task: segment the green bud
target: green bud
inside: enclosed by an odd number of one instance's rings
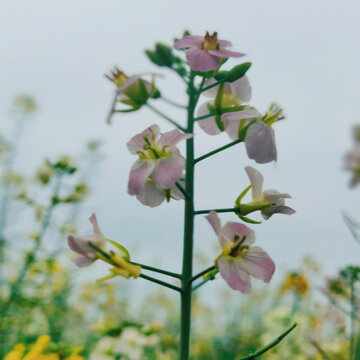
[[[229,82],[233,82],[243,77],[252,65],[250,62],[248,62],[236,66],[226,73],[226,81]]]

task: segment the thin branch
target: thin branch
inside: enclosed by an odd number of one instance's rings
[[[148,103],[147,102],[146,106],[158,115],[169,122],[180,130],[184,132],[186,132],[186,129],[182,127],[182,126],[162,112],[153,106]]]
[[[218,213],[235,212],[239,211],[239,209],[235,208],[222,208],[220,209],[212,209],[200,210],[194,211],[195,216],[196,215],[205,214],[211,213],[209,212],[214,211]]]
[[[166,270],[164,270],[150,266],[135,262],[130,261],[131,264],[140,266],[142,269],[159,273],[172,277],[176,278],[181,279],[181,275],[176,273],[170,272]]]
[[[215,280],[213,278],[210,277],[206,278],[206,279],[202,281],[198,284],[192,287],[192,292],[196,291],[199,288],[209,281],[211,280]]]
[[[225,78],[224,80],[221,80],[204,88],[200,90],[202,91],[200,92],[204,92],[214,87],[219,85],[224,82],[225,82]]]
[[[215,154],[233,146],[239,143],[243,142],[243,139],[238,139],[234,141],[217,149],[214,150],[195,159],[194,160],[194,164],[207,158]]]
[[[196,121],[197,121],[205,119],[210,117],[215,116],[219,114],[219,111],[213,111],[205,115],[201,116],[198,117],[193,120]]]
[[[117,97],[118,95],[116,91],[115,94],[111,107],[111,108],[108,115],[106,119],[106,123],[109,124],[111,124],[111,119],[114,112],[114,108],[117,100]]]
[[[260,356],[271,349],[275,346],[292,331],[294,330],[294,329],[297,325],[297,323],[294,323],[292,326],[277,338],[269,344],[252,354],[248,355],[244,357],[238,358],[238,360],[253,360]]]
[[[181,294],[182,290],[181,288],[171,284],[165,282],[154,278],[146,275],[144,274],[140,274],[139,278],[140,277],[147,280],[169,288],[179,292],[180,292]]]
[[[209,272],[214,270],[217,268],[214,265],[202,271],[196,275],[191,278],[190,281],[191,282],[195,281],[195,280]]]

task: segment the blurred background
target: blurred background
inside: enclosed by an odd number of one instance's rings
[[[360,50],[358,44],[360,3],[353,1],[314,1],[291,2],[283,0],[261,1],[198,1],[166,2],[153,0],[136,3],[110,0],[101,4],[95,1],[2,1],[0,5],[0,81],[0,132],[6,142],[16,146],[16,157],[12,158],[11,172],[23,175],[21,179],[13,177],[5,185],[3,195],[10,192],[21,199],[9,205],[5,234],[9,241],[8,265],[3,273],[15,279],[42,227],[55,189],[52,183],[41,180],[38,167],[45,165],[65,171],[62,193],[71,198],[54,210],[51,223],[43,236],[41,251],[58,254],[76,287],[103,275],[106,267],[98,263],[88,271],[78,270],[68,259],[72,256],[66,245],[66,226],[75,224],[79,235],[90,231],[88,217],[95,211],[104,235],[127,246],[135,261],[156,265],[178,272],[181,264],[183,203],[172,202],[153,209],[143,206],[126,192],[129,171],[134,159],[125,146],[130,137],[157,122],[163,131],[171,130],[170,126],[147,110],[114,116],[111,125],[105,123],[112,102],[114,87],[104,76],[115,64],[128,74],[152,72],[164,74],[155,81],[163,94],[181,103],[186,101],[183,83],[172,74],[155,67],[144,54],[144,49],[152,49],[156,41],[170,44],[187,29],[194,34],[217,31],[220,39],[232,40],[232,49],[247,54],[243,59],[254,63],[248,74],[253,91],[251,103],[264,113],[273,100],[284,108],[286,119],[274,125],[279,161],[261,166],[248,159],[243,145],[234,147],[200,163],[196,170],[196,209],[232,207],[235,197],[249,184],[243,167],[250,165],[261,171],[265,178],[264,188],[290,193],[292,197],[287,204],[298,211],[292,216],[275,216],[256,227],[257,243],[269,253],[277,265],[273,284],[282,284],[285,272],[303,268],[321,268],[321,284],[325,275],[332,276],[349,264],[357,264],[359,249],[342,217],[342,210],[359,219],[358,189],[349,189],[350,174],[344,171],[344,154],[353,147],[352,129],[360,120],[356,109],[360,87],[359,78]],[[217,239],[204,218],[199,216],[196,223],[195,271],[207,266],[217,254]],[[134,281],[116,280],[123,296],[135,297],[134,308],[142,303],[144,294],[155,292],[157,288],[141,279]],[[227,135],[208,136],[197,126],[195,138],[197,156],[229,142]],[[198,297],[207,306],[214,306],[227,288],[226,282],[214,281],[200,291]],[[163,110],[181,122],[186,121],[183,112],[163,105]],[[88,311],[94,315],[89,324],[100,316],[99,309]],[[314,299],[322,298],[321,291],[314,291]],[[2,163],[4,172],[9,170],[7,160]],[[236,303],[245,297],[234,293]],[[223,221],[233,219],[231,215],[223,214]],[[259,291],[265,291],[263,284],[255,284]],[[229,60],[226,67],[235,66],[235,60]],[[30,331],[36,337],[45,331]],[[152,321],[157,317],[153,314],[147,318]],[[78,168],[73,175],[71,167]],[[26,188],[26,197],[21,193]]]

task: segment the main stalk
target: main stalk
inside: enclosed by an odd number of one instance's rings
[[[186,140],[186,185],[185,185],[187,196],[185,200],[184,229],[183,263],[182,270],[181,314],[180,345],[179,358],[181,360],[189,360],[190,349],[191,311],[191,297],[192,293],[191,288],[193,250],[194,215],[194,139],[192,137]],[[198,95],[194,87],[194,77],[191,76],[188,90],[189,98],[187,128],[187,133],[193,133],[194,123],[194,111],[197,101]]]

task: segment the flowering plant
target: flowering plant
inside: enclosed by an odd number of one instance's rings
[[[251,183],[235,200],[235,207],[227,209],[197,209],[194,194],[195,167],[200,161],[244,141],[249,158],[261,164],[277,160],[274,132],[272,125],[283,118],[282,111],[277,105],[272,105],[264,116],[250,104],[251,88],[246,74],[252,64],[246,62],[227,70],[222,68],[228,59],[241,57],[245,54],[228,50],[232,43],[226,40],[218,40],[216,31],[211,35],[207,32],[204,37],[187,34],[173,44],[173,49],[186,51],[186,60],[174,53],[171,47],[157,43],[155,49],[146,52],[150,60],[157,65],[175,72],[186,85],[187,106],[166,98],[155,84],[155,77],[148,81],[139,76],[129,77],[116,68],[108,78],[116,85],[114,99],[107,122],[115,113],[133,111],[146,107],[175,127],[172,131],[161,133],[158,125],[154,124],[131,138],[127,144],[129,151],[138,157],[130,170],[128,185],[128,195],[135,196],[144,205],[152,207],[160,206],[164,200],[176,199],[184,201],[184,234],[182,268],[181,273],[175,273],[147,265],[131,262],[129,253],[123,246],[112,240],[104,238],[99,229],[94,214],[91,218],[94,228],[94,234],[77,238],[70,235],[68,239],[70,247],[81,256],[74,260],[81,267],[100,259],[111,265],[110,274],[98,280],[106,280],[118,275],[148,280],[178,292],[181,299],[181,306],[179,358],[183,360],[189,359],[190,349],[191,308],[192,294],[209,281],[214,280],[218,272],[232,289],[247,293],[251,291],[250,276],[269,283],[275,270],[275,263],[261,247],[252,246],[255,240],[254,231],[242,223],[229,222],[222,226],[218,213],[230,212],[239,217],[242,221],[255,224],[259,223],[245,216],[258,209],[266,220],[276,213],[294,214],[294,210],[284,205],[284,199],[291,196],[274,190],[262,191],[263,176],[251,167],[245,167]],[[194,275],[193,268],[194,222],[196,215],[207,214],[206,218],[218,236],[222,251],[211,266]],[[225,131],[233,141],[196,158],[193,144],[198,136],[194,130],[196,122],[208,135],[215,135]],[[186,111],[187,125],[181,124],[152,104],[163,101]],[[270,344],[243,359],[254,359],[273,347],[297,325],[293,325]],[[174,284],[146,275],[147,271],[163,274],[173,278],[178,284]],[[241,200],[252,187],[253,201],[244,205]],[[187,142],[185,156],[181,155],[176,145],[183,140]],[[115,246],[117,251],[110,250],[104,245],[109,242]],[[201,96],[211,98],[198,107]],[[130,105],[129,109],[118,109],[118,103]]]

